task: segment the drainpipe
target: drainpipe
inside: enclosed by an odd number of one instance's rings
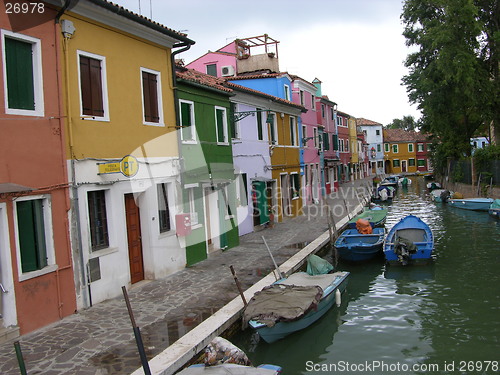
[[[175,124],[177,130],[177,125],[180,125],[180,116],[178,104],[177,82],[175,64],[175,56],[190,49],[194,42],[190,41],[175,44],[172,48],[181,48],[177,50],[172,52],[170,57],[172,70],[172,81],[173,87],[174,102]],[[185,172],[183,155],[182,157],[181,153],[182,147],[181,135],[180,131],[176,131],[179,157],[180,179],[181,190],[182,189],[184,180],[184,172]],[[182,203],[184,201],[181,199]]]
[[[83,303],[84,308],[92,307],[90,285],[87,281],[86,276],[86,270],[83,252],[83,243],[81,235],[81,226],[79,205],[78,192],[78,188],[76,182],[76,171],[74,146],[73,129],[73,124],[71,110],[71,102],[69,72],[69,41],[72,35],[67,34],[63,34],[63,51],[65,74],[64,78],[66,94],[66,115],[67,119],[69,150],[71,161],[70,167],[71,171],[72,212],[72,221],[74,221],[76,227],[73,233],[76,239],[76,245],[79,257],[80,279]],[[68,8],[72,0],[66,0],[64,5],[55,18],[55,24],[59,23],[61,17]],[[87,290],[85,290],[84,286],[87,286]]]

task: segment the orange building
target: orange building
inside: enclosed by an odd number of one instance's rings
[[[60,68],[59,47],[60,34],[54,24],[57,12],[44,3],[43,17],[38,14],[7,15],[5,5],[3,1],[0,5],[0,62],[2,66],[0,76],[0,115],[1,119],[0,156],[0,341],[32,331],[73,313],[76,309],[76,302],[72,258],[69,237],[68,211],[70,207],[67,180],[62,97],[60,83],[57,73]]]

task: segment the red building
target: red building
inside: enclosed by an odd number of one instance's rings
[[[340,159],[339,172],[339,178],[340,182],[348,182],[350,177],[350,172],[349,165],[351,161],[351,152],[349,138],[349,126],[348,122],[350,115],[343,112],[337,111],[337,127],[339,147],[339,155]]]
[[[57,75],[61,68],[61,60],[58,54],[61,34],[54,22],[57,12],[45,4],[43,17],[38,14],[7,15],[4,1],[0,6],[1,41],[0,106],[1,127],[0,150],[0,263],[0,341],[32,331],[74,313],[76,306],[74,277],[69,232],[68,210],[70,209],[66,168],[66,156],[64,146],[64,125],[61,80]]]

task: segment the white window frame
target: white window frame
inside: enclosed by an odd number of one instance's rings
[[[424,152],[424,143],[417,143],[417,152]]]
[[[226,107],[214,106],[214,112],[216,128],[216,136],[217,144],[222,145],[229,145],[228,127],[227,118],[227,111]],[[223,135],[224,140],[222,142],[218,140],[219,128],[218,130],[219,125],[217,122],[217,111],[219,110],[223,111]]]
[[[182,103],[189,104],[191,107],[190,115],[191,119],[192,137],[191,139],[183,139],[184,135],[182,130],[184,129],[182,128],[179,129],[182,143],[189,144],[193,144],[197,143],[197,138],[195,120],[194,102],[189,100],[179,99],[179,114],[180,124],[182,124]]]
[[[286,84],[284,84],[284,99],[289,101],[291,100],[290,93],[290,86]]]
[[[14,219],[15,223],[14,228],[16,247],[17,265],[18,269],[19,281],[23,281],[44,275],[53,272],[58,268],[55,257],[55,249],[53,235],[52,210],[51,196],[49,195],[36,195],[34,196],[18,197],[15,202],[16,207],[14,211]],[[22,268],[20,246],[18,227],[17,202],[28,201],[31,200],[43,200],[43,207],[44,233],[46,249],[47,265],[42,269],[23,273]]]
[[[146,125],[165,127],[164,121],[163,108],[162,102],[163,103],[162,95],[161,78],[161,72],[150,69],[141,66],[140,71],[141,93],[142,98],[143,120],[143,124]],[[158,113],[159,119],[158,123],[145,121],[145,112],[143,82],[142,76],[142,72],[144,72],[158,76],[157,77],[157,97]]]
[[[295,117],[294,116],[290,116],[289,119],[290,129],[291,145],[294,146],[298,146],[298,137],[297,122]]]
[[[273,144],[278,144],[279,139],[278,136],[277,117],[276,113],[274,112],[269,112],[268,115],[273,117],[273,122],[274,123],[270,124],[267,122],[266,122],[268,130],[268,138],[270,143]],[[272,136],[270,126],[273,126],[273,130],[275,138],[274,141],[271,136],[271,134]]]
[[[5,113],[11,115],[34,116],[43,117],[44,115],[43,75],[42,62],[42,57],[41,40],[39,39],[2,29],[1,31],[2,57],[4,89],[4,93]],[[7,71],[6,60],[5,41],[6,37],[28,43],[32,44],[33,64],[33,84],[35,108],[34,110],[21,109],[13,108],[9,108],[8,103]]]
[[[399,146],[398,144],[394,144],[390,146],[392,147],[391,148],[392,152],[396,154],[397,153],[399,153]]]
[[[390,144],[388,143],[384,143],[384,150],[386,153],[390,152]]]
[[[84,120],[95,121],[108,122],[110,121],[108,92],[107,83],[106,57],[92,53],[80,50],[77,50],[77,58],[78,80],[79,95],[80,117]],[[83,108],[81,88],[80,56],[83,56],[95,59],[101,61],[101,72],[102,94],[104,115],[103,117],[83,115]]]

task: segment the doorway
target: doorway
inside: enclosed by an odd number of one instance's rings
[[[131,284],[144,280],[144,268],[142,246],[140,220],[140,215],[139,208],[136,204],[134,197],[134,194],[125,194],[125,209],[127,232],[127,237],[129,257]]]
[[[401,171],[403,172],[407,172],[407,160],[402,160],[401,163]]]

